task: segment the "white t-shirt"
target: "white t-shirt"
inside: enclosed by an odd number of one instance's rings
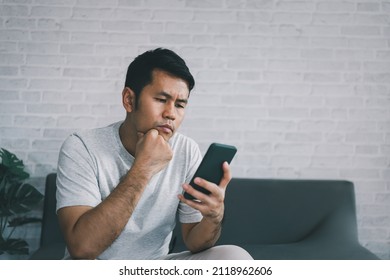
[[[132,215],[120,236],[97,258],[102,259],[157,259],[167,254],[170,240],[175,224],[175,217],[178,210],[180,223],[192,223],[199,222],[202,217],[199,212],[180,202],[176,195],[182,192],[182,184],[189,182],[201,161],[202,157],[198,145],[191,139],[177,133],[169,140],[173,153],[173,157],[167,167],[153,177],[145,189]],[[105,199],[119,183],[121,178],[128,172],[134,161],[134,157],[124,148],[119,136],[119,128],[122,122],[118,122],[106,127],[86,131],[81,133],[73,134],[66,139],[60,150],[57,174],[57,210],[63,207],[81,205],[95,207]]]

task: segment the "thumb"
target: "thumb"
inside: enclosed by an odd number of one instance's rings
[[[137,132],[138,141],[144,137],[144,133],[140,132]]]

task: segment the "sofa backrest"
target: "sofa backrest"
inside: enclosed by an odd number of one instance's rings
[[[357,232],[354,190],[353,183],[346,181],[322,180],[293,180],[271,179],[232,179],[228,187],[225,200],[225,220],[223,226],[223,232],[219,242],[224,244],[239,240],[240,243],[275,244],[296,242],[309,238],[357,239]]]

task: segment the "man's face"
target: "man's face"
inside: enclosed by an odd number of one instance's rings
[[[159,70],[154,70],[152,76],[153,77],[152,82],[144,87],[139,97],[137,109],[131,111],[134,128],[139,132],[145,133],[152,129],[157,129],[159,133],[167,141],[172,137],[181,124],[184,118],[186,105],[187,105],[189,94],[188,84],[180,78],[173,76],[166,72]]]

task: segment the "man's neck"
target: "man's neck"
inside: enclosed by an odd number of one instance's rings
[[[135,151],[138,138],[137,133],[136,131],[129,126],[127,121],[125,120],[121,125],[119,129],[119,133],[120,139],[125,149],[134,157],[135,157]]]

